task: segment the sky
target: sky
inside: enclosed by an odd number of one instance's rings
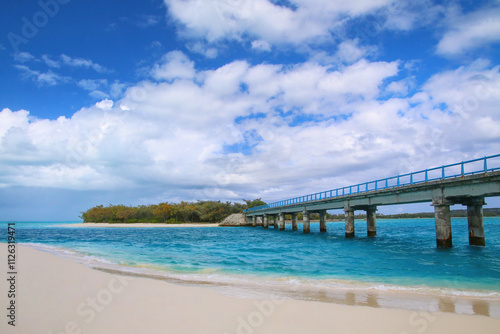
[[[0,220],[77,220],[80,212],[97,204],[118,204],[133,205],[202,200],[238,201],[258,198],[270,202],[500,153],[500,1],[364,0],[172,0],[88,1],[76,0],[7,0],[0,2]],[[379,207],[381,213],[432,211],[428,202],[420,205]],[[500,206],[498,198],[487,199],[488,206]]]

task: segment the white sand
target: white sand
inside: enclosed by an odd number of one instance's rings
[[[210,289],[175,285],[147,278],[128,278],[97,271],[80,264],[24,246],[18,246],[17,314],[16,328],[8,327],[6,315],[1,316],[0,333],[90,333],[94,334],[103,333],[204,333],[246,333],[292,334],[345,333],[393,333],[398,334],[429,333],[498,333],[500,329],[500,319],[478,316],[420,312],[401,310],[339,305],[325,303],[290,300],[282,301],[243,299],[223,295]],[[6,314],[6,294],[8,288],[4,269],[0,281],[1,311]],[[6,265],[6,243],[0,244],[1,257]]]
[[[216,223],[191,223],[173,224],[153,223],[147,224],[149,223],[137,223],[133,224],[123,223],[110,224],[106,223],[80,223],[76,224],[69,224],[55,225],[62,227],[173,227],[171,228],[180,227],[215,227],[220,226]]]

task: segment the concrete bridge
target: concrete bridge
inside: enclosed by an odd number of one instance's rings
[[[355,236],[354,220],[355,210],[366,210],[368,237],[376,237],[376,212],[378,206],[427,202],[431,202],[435,212],[436,243],[438,247],[452,247],[452,235],[450,211],[450,205],[460,204],[467,206],[470,245],[485,246],[483,214],[483,207],[486,197],[500,196],[500,155],[487,157],[429,169],[356,185],[321,192],[314,194],[293,198],[245,210],[246,218],[252,220],[252,226],[257,226],[257,218],[261,217],[263,227],[267,229],[269,225],[269,218],[273,219],[275,228],[285,229],[285,214],[292,214],[292,229],[297,231],[297,215],[300,211],[303,215],[303,233],[310,233],[310,213],[319,213],[320,219],[320,232],[326,232],[326,210],[345,209],[345,235],[347,239]]]

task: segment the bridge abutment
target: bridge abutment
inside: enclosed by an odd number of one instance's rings
[[[326,210],[323,210],[319,212],[320,216],[320,232],[327,232],[326,219]]]
[[[452,247],[452,233],[451,226],[450,205],[447,203],[434,203],[433,207],[434,205],[435,215],[436,243],[438,248],[448,248]]]
[[[348,207],[344,209],[345,211],[345,237],[348,238],[353,238],[355,235],[354,216],[354,209]]]
[[[310,223],[309,212],[304,210],[303,213],[303,233],[310,233]]]
[[[485,246],[484,224],[483,213],[484,198],[475,198],[466,204],[467,206],[468,225],[469,233],[469,245]]]
[[[298,229],[297,222],[297,215],[299,214],[295,213],[292,213],[292,230],[294,230],[294,231]]]

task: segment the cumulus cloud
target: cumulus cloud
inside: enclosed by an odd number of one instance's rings
[[[218,49],[212,46],[210,46],[206,43],[200,42],[197,42],[193,43],[189,43],[186,45],[189,51],[193,53],[197,53],[202,55],[209,59],[213,59],[217,57],[218,55]]]
[[[253,49],[255,49],[259,51],[271,51],[271,45],[267,42],[263,40],[254,40],[256,41],[252,41],[251,45]]]
[[[451,56],[460,55],[470,50],[494,43],[500,42],[500,7],[497,2],[494,7],[488,8],[483,8],[474,12],[463,15],[457,16],[449,29],[440,40],[437,46],[437,53],[442,55]]]
[[[239,0],[233,1],[211,0],[165,0],[170,16],[182,26],[182,32],[187,36],[203,38],[210,42],[226,39],[241,40],[248,35],[256,41],[265,41],[269,43],[290,43],[295,44],[308,43],[331,38],[331,31],[341,24],[345,16],[356,16],[366,14],[390,4],[393,0],[379,0],[373,1],[359,0],[351,1],[295,0],[279,5],[268,0]]]
[[[213,70],[197,70],[195,63],[180,52],[168,53],[153,69],[151,78],[128,88],[120,100],[106,99],[90,107],[81,109],[69,118],[63,117],[53,120],[32,118],[27,111],[5,109],[0,112],[1,184],[8,186],[38,186],[81,190],[162,188],[168,198],[190,200],[211,198],[237,200],[245,196],[262,197],[268,200],[346,185],[377,177],[382,177],[453,161],[443,161],[444,150],[455,160],[484,155],[500,151],[500,117],[497,111],[499,91],[499,69],[483,61],[434,75],[411,96],[387,95],[387,91],[403,92],[398,62],[371,62],[362,58],[354,63],[334,69],[311,60],[291,66],[264,64],[252,65],[244,61],[234,61]],[[91,89],[93,82],[84,82]]]
[[[188,79],[192,79],[195,75],[194,64],[185,54],[179,51],[172,51],[167,54],[162,58],[162,62],[160,64],[156,64],[152,70],[151,73],[154,78],[158,80]]]

